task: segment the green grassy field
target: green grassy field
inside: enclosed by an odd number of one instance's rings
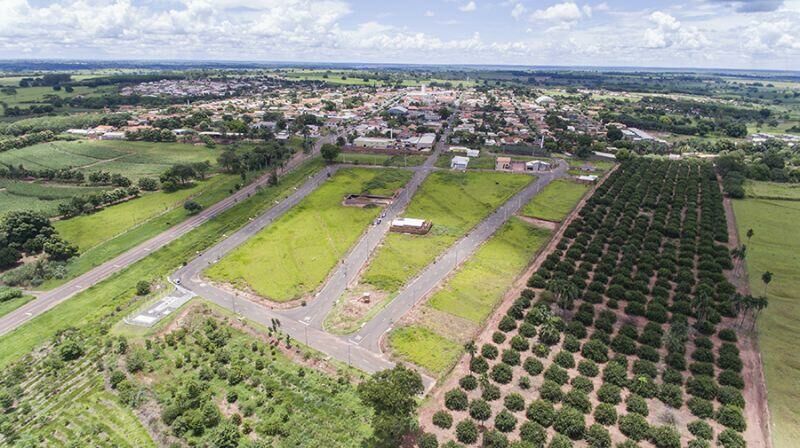
[[[747,198],[777,199],[794,200],[800,200],[800,185],[791,183],[781,183],[747,180],[744,185]]]
[[[139,178],[148,176],[157,177],[175,163],[190,163],[208,161],[215,165],[221,150],[186,144],[115,141],[99,141],[77,140],[75,141],[58,141],[39,144],[24,148],[0,153],[0,163],[16,166],[21,165],[28,169],[56,169],[72,167],[87,173],[99,170],[122,174],[135,181]]]
[[[248,288],[269,299],[282,302],[300,298],[314,291],[364,231],[367,226],[381,212],[379,207],[366,208],[346,207],[340,204],[347,193],[369,192],[383,194],[396,190],[411,178],[411,172],[399,170],[379,170],[358,168],[341,170],[329,181],[315,191],[282,217],[225,257],[206,272],[211,279],[232,283],[241,288]]]
[[[571,159],[568,161],[570,169],[568,173],[572,175],[577,175],[590,174],[599,175],[606,171],[610,170],[614,165],[616,163],[605,160],[583,160]],[[584,172],[579,169],[585,165],[590,165],[595,168],[595,172]]]
[[[429,264],[443,251],[481,221],[500,205],[533,180],[533,176],[501,173],[468,172],[464,173],[434,172],[425,181],[412,199],[404,215],[411,218],[420,218],[432,221],[433,227],[429,234],[422,236],[393,233],[389,234],[376,252],[361,281],[388,292],[396,291]]]
[[[249,218],[260,213],[274,205],[274,201],[282,199],[321,167],[319,160],[315,159],[294,170],[282,178],[279,186],[264,188],[249,198],[166,246],[120,272],[80,293],[49,311],[32,319],[15,330],[0,337],[0,368],[21,357],[48,340],[59,330],[69,327],[85,328],[103,322],[109,325],[118,320],[135,305],[135,284],[141,280],[149,281],[160,278],[221,239],[223,234],[229,234],[249,222]]]
[[[0,301],[0,317],[16,309],[32,300],[33,300],[34,296],[24,296],[15,298],[8,300]],[[13,289],[0,285],[0,294]]]
[[[584,194],[588,191],[589,186],[568,180],[558,179],[549,184],[524,207],[521,213],[525,216],[541,219],[549,221],[559,222],[565,218]]]
[[[187,199],[215,190],[226,192],[239,180],[239,176],[225,175],[217,175],[205,181],[196,183],[193,187],[172,192],[161,191],[145,194],[140,198],[107,208],[91,215],[84,215],[66,220],[57,221],[54,226],[61,236],[84,251],[147,222],[156,216],[177,208],[182,212],[176,218],[179,222],[190,215],[181,207]]]
[[[772,423],[772,434],[775,448],[794,448],[800,438],[800,408],[797,404],[800,400],[800,358],[793,356],[797,349],[797,330],[800,326],[800,242],[796,237],[800,229],[800,202],[751,199],[733,201],[740,239],[747,246],[747,265],[751,288],[754,295],[763,295],[764,286],[760,279],[763,272],[769,271],[774,274],[768,290],[769,306],[763,311],[758,323],[758,339],[764,365]],[[748,243],[746,235],[748,229],[755,230],[752,238]]]
[[[477,83],[473,80],[449,80],[432,78],[420,79],[394,79],[390,82],[379,80],[369,73],[352,70],[346,70],[331,72],[326,75],[326,71],[322,70],[295,70],[291,71],[281,71],[280,74],[290,79],[325,82],[329,84],[344,85],[369,86],[374,85],[382,86],[387,84],[391,85],[395,85],[399,83],[404,87],[413,87],[434,82],[443,84],[449,82],[455,87],[461,86],[466,87],[471,87]]]
[[[407,155],[409,156],[379,154],[357,153],[342,153],[337,157],[336,162],[342,163],[368,165],[388,166],[399,167],[409,166],[409,167],[422,165],[427,157],[423,155]]]
[[[75,86],[73,92],[67,92],[63,89],[55,91],[50,87],[18,87],[18,81],[17,79],[16,94],[10,95],[0,92],[0,101],[5,102],[10,107],[17,106],[23,108],[36,104],[45,104],[45,96],[54,95],[63,98],[73,98],[79,95],[86,96],[94,96],[115,91],[115,86],[102,86],[97,88],[82,86]]]
[[[403,360],[413,363],[434,373],[443,373],[461,353],[462,346],[424,327],[418,326],[407,326],[398,328],[389,334],[388,342],[393,353]]]

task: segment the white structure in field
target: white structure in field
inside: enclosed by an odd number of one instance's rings
[[[466,170],[470,160],[468,157],[460,156],[454,156],[451,161],[451,169],[456,170]]]

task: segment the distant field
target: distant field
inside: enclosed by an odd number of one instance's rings
[[[744,186],[747,198],[779,199],[792,200],[800,200],[800,185],[791,183],[781,183],[747,180]]]
[[[337,157],[336,162],[342,163],[368,165],[374,165],[400,167],[409,166],[418,166],[423,164],[427,156],[423,155],[407,155],[409,156],[379,154],[357,153],[342,153]]]
[[[329,180],[282,217],[225,257],[206,272],[209,277],[217,281],[230,282],[241,288],[251,289],[262,296],[278,302],[283,302],[300,298],[314,291],[364,231],[369,224],[381,211],[379,207],[369,208],[347,207],[341,205],[342,198],[349,193],[369,192],[380,194],[396,190],[406,183],[411,177],[411,172],[399,170],[379,170],[359,168],[341,170]]]
[[[747,244],[747,266],[751,288],[754,295],[763,295],[764,288],[761,278],[762,272],[769,271],[774,274],[768,290],[769,306],[763,311],[758,323],[758,340],[763,359],[772,423],[772,434],[775,448],[794,448],[800,438],[800,386],[800,358],[792,355],[797,352],[797,330],[800,326],[800,244],[797,236],[800,231],[800,202],[752,199],[733,201],[741,243]],[[748,229],[754,229],[754,235],[748,243],[746,235]]]
[[[21,108],[26,108],[35,104],[45,104],[44,98],[49,95],[54,95],[63,98],[72,98],[79,95],[85,96],[98,95],[104,93],[112,93],[116,88],[112,86],[103,86],[96,88],[81,86],[75,86],[73,92],[66,92],[63,88],[59,91],[55,91],[50,87],[27,87],[23,88],[19,87],[17,80],[16,94],[10,95],[0,92],[0,101],[7,103],[9,107],[17,106]]]
[[[559,179],[550,183],[525,206],[521,213],[525,216],[551,221],[558,222],[565,218],[580,199],[588,190],[590,186],[567,180]]]
[[[155,216],[177,208],[182,210],[181,217],[176,217],[179,222],[189,214],[181,208],[187,199],[203,192],[219,189],[226,191],[238,180],[238,176],[226,175],[217,175],[205,181],[197,183],[194,187],[173,192],[166,192],[160,191],[146,194],[141,197],[122,204],[116,205],[93,214],[81,216],[66,220],[56,221],[55,228],[63,238],[79,247],[83,251],[146,222]]]
[[[103,188],[70,186],[66,185],[20,182],[0,178],[0,215],[17,210],[34,210],[50,215],[56,214],[58,205],[78,195],[86,195],[103,190]]]
[[[431,78],[421,79],[409,79],[393,80],[389,82],[379,80],[367,73],[362,73],[358,71],[339,71],[326,74],[326,71],[316,70],[300,70],[291,72],[283,71],[279,73],[287,78],[308,81],[314,81],[325,82],[331,84],[364,86],[365,85],[377,85],[381,86],[389,84],[392,85],[400,84],[405,87],[419,86],[423,84],[429,84],[432,82],[442,84],[450,82],[453,87],[463,86],[464,87],[471,87],[477,83],[473,80],[452,80]]]
[[[377,250],[361,281],[379,289],[389,292],[396,291],[431,262],[443,251],[481,221],[500,205],[533,180],[533,176],[502,173],[468,172],[464,173],[444,172],[434,172],[425,181],[412,199],[403,216],[430,220],[434,224],[431,232],[424,236],[390,233]]]
[[[100,170],[122,174],[134,180],[148,176],[158,177],[172,165],[178,163],[189,163],[209,161],[214,165],[221,150],[186,144],[115,141],[98,141],[79,140],[75,141],[58,141],[40,144],[16,150],[0,153],[0,163],[15,166],[21,165],[29,169],[56,169],[73,167],[87,173]]]

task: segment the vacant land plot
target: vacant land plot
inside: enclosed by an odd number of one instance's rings
[[[533,180],[532,176],[501,173],[487,173],[469,172],[465,173],[435,172],[426,179],[408,206],[405,216],[430,220],[434,226],[429,234],[421,236],[392,233],[388,235],[381,247],[377,250],[361,281],[382,290],[390,292],[396,291],[437,257],[443,251],[481,221],[500,205]]]
[[[56,215],[59,204],[68,201],[73,197],[87,195],[103,190],[103,188],[70,186],[64,185],[11,181],[7,179],[0,179],[0,215],[11,211],[22,210],[31,210],[40,212],[50,215]]]
[[[529,203],[523,208],[522,213],[525,216],[550,221],[559,222],[566,217],[578,201],[585,193],[589,188],[589,186],[568,180],[559,179],[552,182],[548,185]]]
[[[285,302],[303,297],[316,289],[349,248],[353,245],[368,225],[380,213],[380,208],[345,207],[341,203],[345,194],[367,192],[378,194],[387,194],[403,186],[410,178],[411,172],[399,170],[378,170],[361,168],[340,170],[332,179],[320,187],[280,219],[263,230],[207,271],[207,275],[214,280],[233,283],[237,287],[250,289],[262,296],[274,301]]]
[[[394,155],[380,154],[358,153],[346,153],[339,154],[336,161],[340,163],[368,165],[374,165],[400,167],[409,167],[422,165],[427,157],[424,155]]]
[[[797,329],[800,325],[800,242],[796,237],[800,229],[800,202],[748,199],[733,202],[741,242],[747,245],[747,266],[753,295],[763,295],[764,287],[760,277],[766,270],[773,273],[773,279],[768,288],[769,306],[763,311],[758,324],[758,338],[763,360],[773,429],[773,439],[775,448],[787,448],[797,446],[797,441],[800,437],[800,409],[797,404],[800,399],[800,358],[789,355],[797,351]],[[753,229],[754,235],[749,241],[746,235],[748,229]]]
[[[589,160],[585,161],[574,159],[569,159],[569,168],[570,166],[569,174],[575,175],[586,174],[600,174],[611,169],[614,165],[614,162],[603,160]],[[591,167],[595,170],[591,171],[582,170],[585,167]]]
[[[744,186],[747,198],[771,199],[790,200],[800,200],[800,185],[792,183],[779,183],[747,180]]]
[[[84,172],[103,171],[121,174],[134,180],[148,176],[157,177],[174,164],[210,161],[214,165],[221,150],[186,144],[115,141],[98,141],[79,140],[75,141],[58,141],[39,144],[24,148],[0,153],[0,163],[15,166],[21,165],[30,170],[73,168],[79,169]]]
[[[426,369],[435,374],[440,374],[452,366],[461,352],[465,337],[470,338],[500,301],[517,276],[522,272],[550,236],[550,232],[533,226],[517,218],[513,218],[475,253],[429,300],[409,327],[401,327],[391,334],[390,343],[395,354]],[[419,349],[412,343],[418,340],[423,341],[425,349]],[[447,327],[458,327],[464,330],[457,333]]]
[[[226,193],[238,179],[238,176],[224,175],[217,175],[190,188],[169,192],[162,191],[146,194],[139,198],[94,213],[56,222],[55,227],[61,236],[71,243],[78,245],[80,250],[84,251],[147,222],[154,217],[168,212],[176,208],[181,210],[181,216],[174,217],[179,221],[187,217],[189,213],[182,209],[182,205],[187,199],[212,190],[222,190]]]

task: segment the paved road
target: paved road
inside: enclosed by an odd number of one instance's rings
[[[119,271],[143,258],[234,206],[241,200],[245,199],[269,181],[270,174],[265,174],[250,184],[231,195],[151,239],[100,265],[59,287],[38,294],[38,298],[0,318],[0,336],[8,333],[30,320]],[[294,168],[313,155],[317,154],[323,144],[333,142],[338,135],[332,134],[318,140],[310,155],[296,154],[279,173],[283,173]]]
[[[390,303],[368,322],[353,336],[352,341],[375,352],[380,352],[380,341],[384,334],[418,302],[426,297],[431,290],[439,284],[462,263],[470,258],[473,253],[519,210],[546,186],[555,179],[565,175],[568,165],[563,161],[559,161],[559,165],[551,172],[537,174],[537,179],[505,203],[449,249],[406,286]]]
[[[316,328],[322,329],[324,319],[329,314],[335,303],[345,292],[348,286],[357,280],[361,271],[374,251],[383,240],[391,225],[391,221],[403,212],[420,186],[432,171],[436,169],[434,165],[439,155],[445,150],[446,142],[455,119],[454,114],[437,145],[421,166],[413,168],[414,174],[395,201],[384,210],[379,224],[371,226],[364,235],[342,260],[315,297],[306,306],[285,311],[286,316],[299,320]]]

